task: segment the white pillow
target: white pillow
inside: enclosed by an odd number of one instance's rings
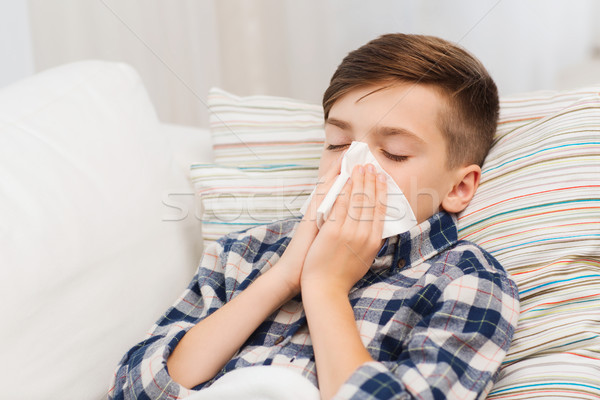
[[[194,234],[199,234],[198,220],[167,221],[170,210],[163,202],[174,169],[169,142],[163,133],[140,77],[128,65],[97,61],[85,61],[54,68],[5,88],[0,93],[0,255],[0,314],[3,320],[0,341],[3,345],[0,375],[7,384],[1,389],[4,397],[18,399],[85,399],[105,397],[112,374],[122,355],[139,340],[160,314],[173,302],[192,276],[198,259]]]
[[[210,126],[216,163],[235,166],[245,165],[245,166],[277,163],[284,164],[299,164],[318,165],[324,141],[324,124],[322,107],[290,98],[257,95],[244,97],[239,97],[218,88],[212,88],[208,95],[208,104],[210,111]]]
[[[300,209],[316,185],[318,173],[318,166],[291,164],[276,164],[261,166],[234,167],[216,164],[191,164],[191,178],[202,204],[202,234],[205,247],[229,232],[242,230],[278,220],[301,216]]]

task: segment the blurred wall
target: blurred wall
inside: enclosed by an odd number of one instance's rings
[[[33,53],[28,11],[27,2],[20,0],[1,0],[0,6],[0,88],[25,77],[31,75],[34,71]]]
[[[319,103],[333,71],[347,53],[382,33],[401,32],[432,34],[459,43],[481,59],[497,82],[502,95],[545,89],[560,89],[600,82],[600,70],[597,63],[600,56],[600,4],[593,0],[570,2],[561,0],[383,0],[368,2],[357,0],[180,0],[176,2],[155,0],[28,0],[29,21],[22,21],[15,31],[31,28],[32,45],[36,71],[79,59],[94,58],[127,62],[140,71],[162,121],[206,126],[208,113],[204,103],[207,90],[212,86],[218,86],[240,95],[265,94],[293,97]]]
[[[216,21],[213,1],[181,0],[175,1],[141,0],[29,0],[33,43],[37,71],[65,63],[90,58],[125,62],[131,64],[140,74],[162,121],[193,125],[206,125],[208,112],[203,102],[209,87],[219,83],[219,62],[216,35]]]

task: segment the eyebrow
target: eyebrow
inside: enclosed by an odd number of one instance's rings
[[[344,130],[350,130],[351,126],[349,123],[344,121],[333,118],[328,118],[325,122],[326,124],[330,124],[336,126],[341,129]]]
[[[385,137],[399,135],[416,142],[422,144],[426,143],[423,139],[409,130],[404,128],[385,126],[378,126],[376,130],[377,133]],[[328,118],[325,124],[330,124],[338,127],[343,130],[351,130],[352,126],[349,122],[333,118]]]

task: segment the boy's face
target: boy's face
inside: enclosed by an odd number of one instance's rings
[[[439,115],[445,105],[444,99],[433,89],[427,86],[407,83],[394,85],[389,87],[375,86],[354,89],[336,101],[332,107],[325,125],[326,140],[319,167],[319,177],[323,174],[353,141],[365,142],[383,169],[391,176],[407,198],[419,224],[423,222],[439,210],[443,200],[454,187],[457,175],[456,171],[446,168],[446,142],[439,128]]]

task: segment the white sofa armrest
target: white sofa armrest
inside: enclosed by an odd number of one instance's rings
[[[183,171],[183,160],[192,157],[189,146],[204,142],[184,129],[170,129],[171,135],[165,135],[139,75],[127,64],[99,61],[83,61],[51,69],[0,90],[0,255],[0,312],[3,322],[0,338],[3,345],[0,375],[10,384],[3,388],[3,397],[19,399],[105,399],[111,377],[119,360],[177,297],[189,282],[199,262],[200,222],[192,218],[172,222],[166,218],[165,194],[174,188],[191,191],[187,171]],[[204,144],[200,148],[202,158],[206,149]]]

